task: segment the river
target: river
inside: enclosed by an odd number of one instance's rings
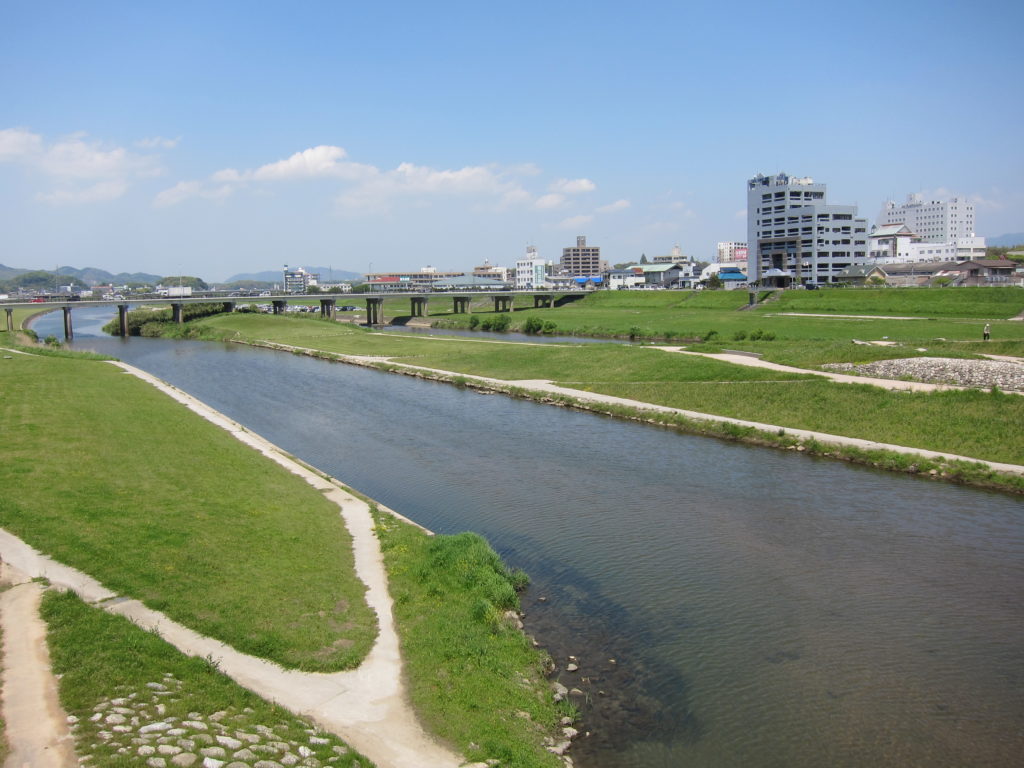
[[[478,531],[512,564],[529,572],[534,580],[523,601],[528,631],[538,634],[563,669],[569,654],[579,657],[579,673],[559,672],[563,683],[584,690],[584,731],[572,750],[584,768],[764,766],[1016,766],[1024,750],[1024,506],[1018,498],[769,449],[741,445],[349,366],[235,345],[160,340],[92,338],[109,313],[75,309],[76,347],[108,352],[179,386],[305,460],[437,532]],[[37,320],[39,335],[60,334],[60,316]]]

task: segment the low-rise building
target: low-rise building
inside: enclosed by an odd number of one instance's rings
[[[319,274],[308,272],[301,266],[292,271],[286,266],[284,269],[284,278],[283,285],[285,293],[304,294],[309,286],[318,286]]]

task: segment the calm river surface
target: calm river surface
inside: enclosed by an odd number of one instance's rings
[[[591,768],[763,766],[1016,766],[1024,753],[1024,506],[1017,498],[914,479],[790,453],[723,442],[283,353],[210,343],[86,338],[101,324],[76,309],[76,347],[107,351],[177,385],[290,451],[439,533],[478,530],[513,564],[527,570],[535,581],[524,598],[528,630],[538,634],[563,668],[569,653],[580,657],[580,673],[560,672],[561,681],[586,693],[584,737],[573,748],[578,764]],[[40,335],[60,333],[56,314],[35,323]]]

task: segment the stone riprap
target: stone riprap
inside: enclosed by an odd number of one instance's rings
[[[188,698],[181,681],[167,674],[162,680],[149,682],[144,690],[124,691],[123,695],[98,702],[89,717],[68,717],[82,765],[128,764],[157,768],[325,768],[332,766],[360,768],[361,764],[338,739],[297,718],[290,718],[271,724],[257,722],[252,708],[230,708],[210,713],[191,711],[181,717],[170,713],[180,712],[183,698]]]
[[[822,366],[826,370],[839,371],[868,376],[893,379],[909,379],[926,382],[976,388],[986,388],[997,387],[1004,391],[1024,392],[1024,364],[1015,361],[958,359],[951,358],[918,357],[910,358],[883,360],[863,364],[839,363]]]

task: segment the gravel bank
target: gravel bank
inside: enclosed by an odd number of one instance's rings
[[[868,376],[893,379],[909,379],[925,382],[986,389],[995,386],[1004,391],[1024,392],[1024,363],[1010,361],[976,360],[924,357],[885,360],[864,364],[840,363],[822,366],[826,370],[839,371]]]

